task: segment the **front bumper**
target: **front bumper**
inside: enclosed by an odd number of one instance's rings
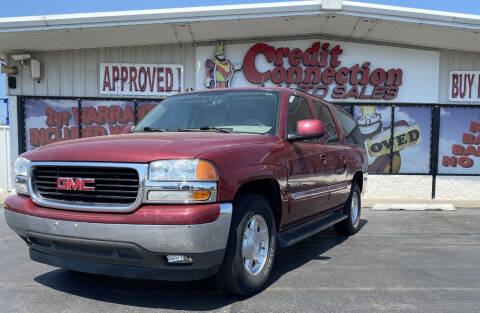
[[[193,280],[209,276],[216,272],[222,263],[229,233],[232,210],[231,203],[221,203],[218,219],[207,223],[180,225],[95,223],[40,217],[21,213],[21,208],[16,208],[6,205],[5,214],[7,223],[17,234],[23,238],[30,248],[30,255],[33,260],[59,267],[85,272],[132,278],[144,278],[168,280]],[[192,258],[193,264],[169,264],[166,260],[166,255],[183,255]]]

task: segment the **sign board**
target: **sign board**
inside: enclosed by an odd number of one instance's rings
[[[449,75],[449,101],[468,102],[480,102],[480,87],[479,83],[480,79],[480,71],[452,71]]]
[[[99,82],[100,94],[105,95],[130,96],[153,96],[164,97],[184,91],[184,70],[183,65],[177,64],[139,64],[117,63],[101,63],[99,73],[100,77]]]
[[[439,52],[336,41],[308,40],[297,41],[281,41],[224,45],[220,43],[215,46],[201,46],[196,49],[196,89],[250,86],[283,86],[304,89],[310,93],[328,100],[350,102],[377,102],[434,103],[438,102]]]
[[[463,174],[480,175],[480,108],[448,107],[440,108],[440,133],[439,144],[438,167],[438,172],[442,174]]]

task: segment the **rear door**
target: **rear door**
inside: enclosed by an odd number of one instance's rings
[[[329,193],[325,175],[325,167],[326,151],[321,142],[317,139],[298,141],[288,143],[290,150],[288,161],[288,176],[287,187],[289,206],[288,215],[286,218],[286,226],[288,227],[318,215],[328,204]],[[288,102],[287,127],[287,134],[296,134],[296,127],[297,121],[314,118],[310,105],[305,97],[297,95],[291,95]]]
[[[332,209],[344,204],[348,197],[350,185],[348,178],[347,172],[349,155],[348,148],[341,143],[340,132],[332,114],[332,107],[316,99],[312,99],[312,104],[317,118],[323,122],[325,129],[325,135],[323,139],[324,147],[326,156],[325,173],[326,177],[325,181],[328,186],[329,194],[328,204],[325,206],[325,210]]]

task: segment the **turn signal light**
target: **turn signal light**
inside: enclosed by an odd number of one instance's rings
[[[208,190],[195,190],[197,191],[193,191],[193,199],[199,201],[204,200],[208,200],[210,197],[210,191]]]
[[[200,160],[197,165],[196,172],[196,178],[200,180],[217,180],[217,175],[215,167],[210,163],[206,161],[202,160]]]

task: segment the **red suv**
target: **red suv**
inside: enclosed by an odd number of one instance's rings
[[[244,295],[254,293],[264,288],[271,272],[277,247],[289,246],[333,225],[340,233],[350,235],[358,231],[361,211],[361,194],[365,191],[367,159],[361,136],[352,117],[337,107],[303,92],[284,88],[242,88],[212,90],[175,95],[163,101],[127,134],[81,139],[52,144],[22,154],[16,161],[16,193],[5,201],[6,222],[29,246],[31,260],[71,270],[124,277],[169,280],[193,280],[212,276],[228,292]]]

